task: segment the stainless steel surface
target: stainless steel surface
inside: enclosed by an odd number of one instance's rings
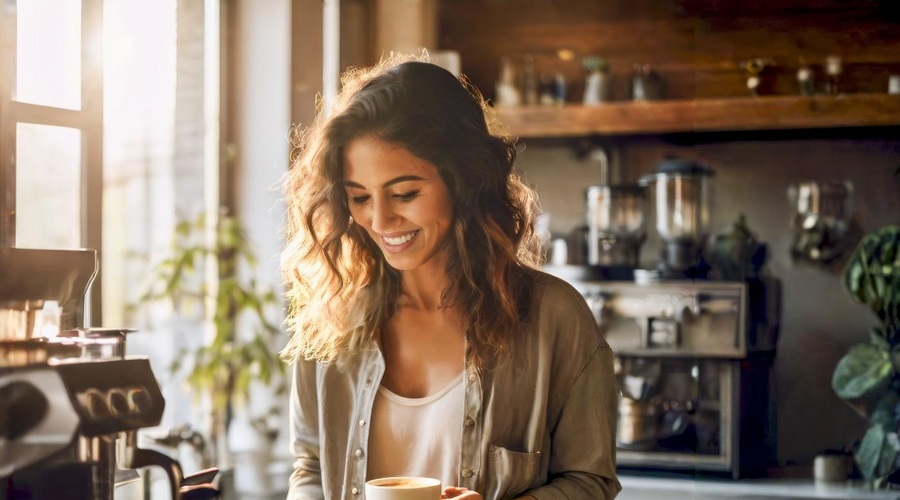
[[[747,286],[743,283],[692,281],[662,282],[642,284],[628,282],[585,282],[576,285],[588,301],[608,342],[616,353],[622,355],[685,356],[706,356],[726,358],[740,358],[747,354],[746,332],[747,316]]]
[[[581,293],[595,316],[601,331],[616,354],[616,377],[621,392],[617,431],[617,460],[620,468],[729,474],[736,478],[764,466],[775,457],[771,404],[769,375],[774,346],[768,336],[758,343],[759,331],[769,328],[765,293],[760,293],[761,284],[696,280],[661,280],[649,282],[595,280],[591,281],[570,281]]]

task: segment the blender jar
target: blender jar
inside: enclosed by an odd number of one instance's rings
[[[646,237],[644,217],[646,201],[643,188],[633,185],[594,185],[588,187],[585,192],[587,209],[586,218],[588,233],[587,262],[591,265],[619,265],[634,268],[638,266],[640,247]]]
[[[710,219],[710,179],[713,174],[712,169],[693,160],[685,159],[673,159],[665,161],[658,166],[656,172],[642,178],[640,184],[647,187],[649,196],[654,204],[657,231],[664,246],[662,253],[663,261],[661,266],[664,274],[668,271],[679,273],[696,268],[699,262],[699,252],[709,231]]]

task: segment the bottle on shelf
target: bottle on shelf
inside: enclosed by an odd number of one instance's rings
[[[539,103],[539,95],[538,84],[534,69],[534,59],[532,55],[528,54],[524,57],[522,80],[522,90],[521,94],[523,103],[527,105],[534,105]]]
[[[550,75],[545,73],[540,75],[539,102],[542,105],[552,105],[555,103],[554,90],[554,78]]]
[[[586,56],[582,61],[583,66],[587,74],[585,82],[585,87],[583,99],[583,104],[588,105],[596,105],[609,100],[609,96],[610,78],[608,74],[608,64],[605,59],[597,56]]]
[[[663,82],[659,74],[652,70],[648,64],[642,64],[634,63],[634,70],[631,81],[630,94],[630,98],[635,101],[650,100],[654,100],[661,99],[663,94]]]
[[[815,85],[813,72],[809,65],[801,58],[799,67],[796,74],[797,81],[800,94],[804,96],[812,96],[815,92]]]
[[[826,57],[825,70],[827,76],[826,83],[826,94],[837,95],[839,92],[839,82],[840,76],[843,71],[841,56],[831,55]]]
[[[511,107],[518,106],[521,102],[521,97],[519,89],[516,83],[516,72],[511,59],[507,57],[502,57],[500,64],[500,75],[496,83],[495,92],[495,102],[497,106],[506,107]]]
[[[554,103],[557,105],[561,105],[565,104],[567,98],[567,94],[566,81],[565,76],[561,72],[557,71],[554,77]]]

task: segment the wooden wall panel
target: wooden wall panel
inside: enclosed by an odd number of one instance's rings
[[[626,99],[634,62],[649,64],[666,80],[667,98],[722,97],[748,94],[740,61],[757,57],[771,58],[777,64],[764,73],[763,93],[792,94],[798,92],[795,77],[801,57],[811,66],[820,82],[824,77],[824,57],[833,54],[843,57],[842,89],[851,92],[885,92],[889,73],[900,73],[900,23],[890,20],[877,1],[803,0],[743,2],[735,0],[687,0],[635,1],[623,0],[554,2],[549,0],[444,0],[440,12],[440,48],[460,51],[464,73],[488,96],[493,96],[501,56],[519,58],[532,53],[537,73],[563,72],[569,83],[569,100],[581,100],[584,76],[579,58],[592,53],[608,58],[613,78],[613,99]],[[557,51],[564,48],[574,51],[576,60],[564,61],[557,58]]]

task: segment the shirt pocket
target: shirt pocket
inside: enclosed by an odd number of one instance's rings
[[[488,468],[486,481],[487,489],[485,499],[489,500],[510,499],[526,491],[536,478],[540,469],[540,452],[529,453],[512,451],[498,446],[490,445],[488,456]]]

